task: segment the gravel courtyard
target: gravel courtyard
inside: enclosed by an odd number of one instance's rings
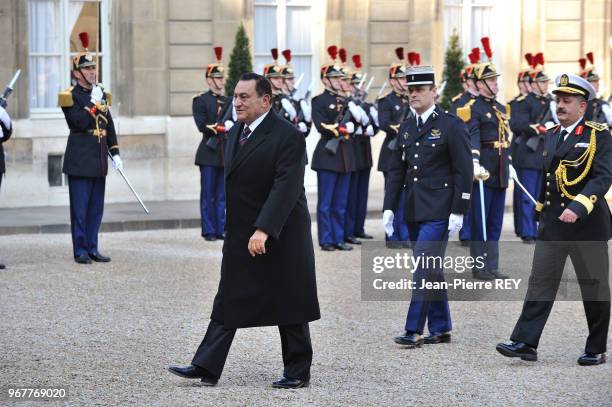
[[[189,363],[205,332],[219,277],[222,242],[206,243],[195,229],[101,234],[100,248],[114,259],[110,264],[79,265],[72,262],[70,234],[0,236],[0,257],[10,268],[0,271],[0,387],[63,387],[68,389],[67,405],[226,406],[242,405],[349,406],[517,405],[612,406],[612,363],[594,367],[579,367],[575,361],[582,352],[588,330],[581,302],[557,302],[540,343],[538,363],[530,363],[507,359],[495,352],[495,343],[507,339],[520,311],[521,302],[451,302],[454,321],[453,342],[414,350],[400,349],[391,339],[402,331],[407,302],[362,302],[360,287],[360,251],[326,253],[316,250],[317,276],[322,319],[310,325],[315,354],[310,388],[294,391],[273,390],[268,385],[283,374],[278,330],[274,327],[239,330],[218,387],[208,388],[167,373],[167,365]],[[368,220],[368,231],[382,238],[382,229],[377,220]],[[12,404],[2,395],[0,405]],[[531,261],[519,255],[516,261]]]

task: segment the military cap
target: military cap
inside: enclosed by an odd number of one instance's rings
[[[282,51],[282,54],[286,61],[286,63],[282,68],[282,74],[283,78],[287,79],[291,79],[295,77],[295,73],[293,68],[291,65],[292,54],[290,49],[286,49]]]
[[[483,80],[500,76],[492,62],[492,51],[490,45],[490,41],[488,37],[482,37],[481,40],[485,54],[487,55],[488,61],[479,63],[475,65],[473,72],[474,79],[479,80]]]
[[[531,81],[535,82],[547,82],[551,80],[544,71],[544,57],[542,52],[541,52],[532,57],[532,69],[530,72]]]
[[[332,64],[325,64],[321,66],[320,76],[322,80],[324,78],[339,77],[343,77],[344,75],[342,71],[340,66],[336,64],[336,59],[338,55],[338,49],[336,45],[332,45],[327,48],[328,54],[332,60]]]
[[[435,85],[435,77],[434,70],[433,66],[410,66],[407,70],[406,76],[407,84],[408,86],[423,85]]]
[[[581,67],[581,71],[579,75],[584,78],[588,81],[596,81],[600,80],[600,76],[596,73],[594,63],[594,56],[593,52],[586,53],[586,58],[582,58],[579,60]],[[586,64],[587,60],[590,62],[590,66],[587,68]]]
[[[352,56],[352,59],[355,70],[351,73],[351,83],[355,85],[358,85],[361,81],[363,77],[363,73],[361,71],[362,66],[361,57],[361,56],[357,54]]]
[[[551,92],[554,94],[561,94],[578,95],[583,97],[587,100],[591,100],[595,98],[596,94],[595,90],[591,84],[583,77],[573,74],[561,74],[555,78],[556,89]]]
[[[206,78],[220,78],[224,77],[224,68],[221,63],[222,57],[222,47],[218,46],[214,47],[214,51],[216,58],[216,63],[208,64],[206,71]]]
[[[399,47],[395,49],[395,53],[399,60],[399,62],[394,63],[390,66],[389,71],[389,79],[397,78],[401,78],[405,77],[406,72],[406,68],[404,62],[404,51],[403,47]]]
[[[278,65],[277,61],[278,57],[278,49],[276,48],[271,49],[271,54],[273,59],[273,63],[268,64],[264,65],[263,71],[263,75],[267,78],[279,77],[283,77],[282,67]]]
[[[96,66],[96,62],[93,55],[88,51],[89,43],[89,37],[87,32],[82,32],[78,35],[82,45],[84,51],[80,52],[73,58],[73,62],[72,66],[73,70],[77,70],[82,68]]]

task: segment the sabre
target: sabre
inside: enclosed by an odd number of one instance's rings
[[[483,239],[485,242],[487,241],[486,222],[484,203],[484,182],[483,178],[478,180],[479,184],[480,200],[481,216]]]
[[[367,85],[366,84],[365,93],[367,94],[375,78],[373,77],[375,76],[371,77]]]
[[[381,96],[385,89],[387,85],[387,80],[385,80],[385,81],[381,87],[377,95],[376,99],[377,99]]]
[[[357,87],[359,89],[361,89],[366,78],[368,74],[366,72],[362,77]]]
[[[12,93],[14,89],[14,86],[21,73],[21,69],[18,69],[7,86],[6,86],[4,91],[0,97],[0,105],[4,108],[8,107],[7,106],[7,100],[8,98]]]
[[[536,201],[533,197],[516,177],[511,178],[514,180],[515,184],[519,186],[522,190],[532,202],[533,204],[537,206],[537,202]]]
[[[294,84],[294,91],[298,89],[304,77],[304,73],[301,73],[297,80]]]
[[[117,168],[118,171],[140,204],[146,213],[148,214],[150,213],[144,203],[141,199],[138,194],[133,187],[123,171],[124,170]],[[110,152],[110,151],[107,150],[107,154],[111,159],[112,161],[112,156]]]

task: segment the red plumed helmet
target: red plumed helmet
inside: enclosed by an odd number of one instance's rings
[[[347,54],[346,49],[342,48],[340,48],[339,51],[339,56],[342,63],[345,64],[347,60]]]
[[[472,52],[474,56],[474,63],[476,63],[480,62],[480,48],[476,47],[472,49]]]
[[[580,58],[579,61],[580,66],[583,71],[586,67],[586,62],[587,62],[586,58]]]
[[[361,59],[360,55],[356,54],[357,55],[353,55],[352,58],[353,63],[356,69],[360,69],[362,66]]]
[[[216,58],[218,62],[221,62],[222,58],[222,54],[223,48],[220,46],[216,46],[218,47],[214,47],[214,51]]]
[[[586,54],[586,56],[589,62],[593,65],[594,63],[594,56],[593,52],[590,52]]]
[[[409,63],[411,66],[414,65],[415,61],[415,53],[413,52],[408,52],[407,54],[407,58]]]
[[[269,51],[271,51],[271,54],[274,61],[276,61],[278,58],[278,50],[277,48],[273,48]]]
[[[291,62],[292,54],[291,56],[291,51],[290,49],[286,49],[282,51],[282,54],[285,59],[287,64],[288,64]]]
[[[327,48],[327,50],[329,55],[332,60],[336,60],[336,59],[338,55],[338,49],[336,45],[332,45]]]
[[[421,58],[420,53],[415,53],[415,65],[419,66],[421,63]]]
[[[78,35],[84,49],[88,49],[89,45],[89,37],[87,32],[82,32],[78,34]]]
[[[395,53],[397,57],[400,61],[403,61],[405,57],[404,54],[404,48],[402,47],[399,47],[395,48]]]
[[[527,60],[528,66],[532,66],[533,64],[533,54],[531,53],[527,53],[524,55],[526,62]]]

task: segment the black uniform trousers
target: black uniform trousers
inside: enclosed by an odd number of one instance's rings
[[[309,380],[313,353],[312,349],[308,323],[278,326],[281,339],[282,355],[284,367],[284,377],[294,379]],[[219,322],[211,319],[206,334],[191,363],[206,370],[209,374],[218,379],[221,375],[236,331],[236,328],[227,328]]]
[[[543,330],[551,311],[561,281],[566,260],[569,255],[574,267],[581,293],[589,330],[589,334],[586,343],[585,352],[598,354],[606,352],[606,347],[611,306],[610,299],[609,274],[609,263],[607,242],[561,242],[537,241],[535,249],[532,269],[527,293],[521,314],[511,336],[511,340],[523,342],[533,347],[537,347]]]

